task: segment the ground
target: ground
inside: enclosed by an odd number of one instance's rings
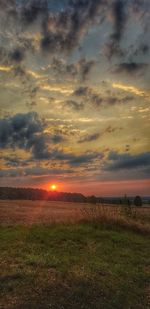
[[[111,219],[115,220],[119,220],[122,212],[118,206],[102,205],[95,205],[83,203],[53,201],[41,201],[7,200],[0,200],[0,224],[7,224],[11,225],[22,224],[28,225],[45,223],[43,224],[58,223],[71,223],[78,222],[86,218],[93,219],[93,217],[108,217],[108,221]],[[150,206],[146,207],[139,208],[141,207],[134,208],[133,206],[133,211],[137,213],[137,216],[140,222],[143,221],[144,225],[148,223],[150,224]],[[122,205],[121,210],[124,208]],[[123,219],[122,215],[120,219]]]
[[[71,224],[69,223],[61,224],[51,223],[25,224],[17,223],[13,224],[9,218],[9,225],[6,221],[1,224],[0,233],[0,246],[1,254],[0,261],[1,265],[0,269],[1,275],[1,309],[45,309],[49,308],[56,309],[118,309],[148,309],[150,305],[150,241],[148,233],[143,233],[143,230],[136,231],[122,227],[118,225],[106,222],[83,222]]]
[[[81,210],[85,205],[80,203],[57,202],[43,201],[26,201],[22,200],[14,201],[7,200],[5,201],[0,201],[0,223],[15,224],[25,224],[29,225],[31,224],[61,222],[70,222],[75,220],[81,218],[82,215]]]

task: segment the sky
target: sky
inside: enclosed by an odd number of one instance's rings
[[[59,191],[80,192],[87,195],[94,194],[98,196],[142,195],[150,195],[150,90],[149,86],[150,76],[150,0],[27,0],[0,0],[0,186],[31,187],[49,189],[51,184],[56,183]]]

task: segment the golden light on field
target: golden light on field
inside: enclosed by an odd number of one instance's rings
[[[57,189],[57,185],[56,184],[52,184],[50,187],[51,190],[54,191]]]

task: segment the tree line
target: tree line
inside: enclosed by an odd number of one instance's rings
[[[126,205],[130,206],[133,205],[138,206],[142,206],[143,202],[141,197],[139,196],[134,197],[136,198],[128,198],[126,195],[122,198],[116,197],[106,197],[106,198],[91,196],[87,196],[87,197],[80,193],[72,193],[60,192],[54,191],[54,192],[41,189],[25,188],[0,187],[0,199],[3,200],[9,199],[10,200],[41,200],[56,201],[73,202],[88,203],[97,204],[95,203],[104,204],[111,204]]]

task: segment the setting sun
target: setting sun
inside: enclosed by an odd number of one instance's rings
[[[50,187],[52,191],[55,191],[57,188],[58,187],[54,184],[53,183]]]

